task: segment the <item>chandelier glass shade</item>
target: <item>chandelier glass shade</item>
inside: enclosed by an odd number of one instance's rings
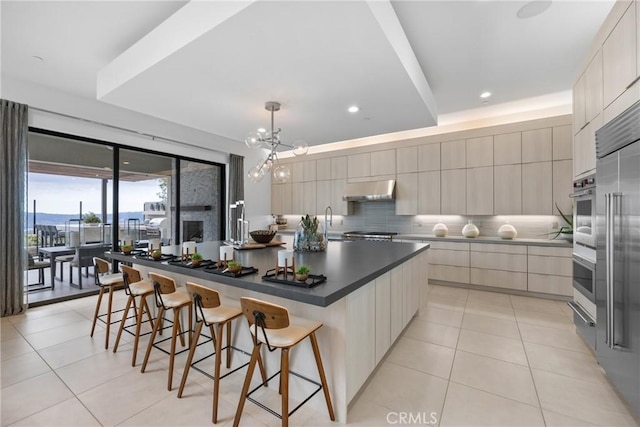
[[[245,143],[249,148],[256,149],[264,147],[271,149],[266,158],[250,169],[247,175],[250,182],[259,182],[271,172],[274,183],[285,183],[291,180],[291,171],[288,166],[279,163],[277,155],[277,151],[280,146],[290,148],[295,156],[299,156],[307,154],[308,150],[308,145],[304,140],[300,139],[295,141],[290,145],[285,144],[280,141],[280,135],[281,129],[274,129],[274,112],[280,110],[280,103],[272,101],[265,103],[265,109],[271,112],[271,131],[261,129],[257,131],[250,132],[245,139]]]

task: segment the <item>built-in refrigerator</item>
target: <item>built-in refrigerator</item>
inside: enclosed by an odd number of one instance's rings
[[[640,101],[596,132],[596,186],[596,221],[597,227],[596,300],[597,310],[596,355],[607,376],[625,398],[638,417],[640,413]]]

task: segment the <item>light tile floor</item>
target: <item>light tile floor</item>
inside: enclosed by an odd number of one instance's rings
[[[440,286],[430,286],[428,306],[409,325],[349,411],[349,425],[370,426],[410,424],[453,426],[633,426],[637,424],[605,379],[593,356],[574,331],[571,312],[563,302]],[[101,325],[93,339],[88,337],[96,297],[80,299],[31,309],[24,315],[1,319],[0,350],[0,422],[2,426],[67,426],[124,425],[131,426],[210,425],[212,381],[192,369],[183,399],[166,390],[167,357],[160,352],[153,352],[147,373],[140,375],[139,366],[144,355],[144,345],[138,356],[138,368],[131,368],[131,337],[125,333],[118,354],[104,348],[104,329]],[[231,425],[243,376],[239,374],[227,378],[222,382],[219,425]],[[331,426],[327,414],[304,406],[290,420],[293,426]],[[279,420],[248,402],[240,425],[249,426],[278,426]],[[278,394],[270,390],[262,390],[262,398],[277,406]],[[174,387],[178,386],[184,360],[182,355],[176,363]],[[124,305],[125,297],[120,291],[114,298],[117,304]]]

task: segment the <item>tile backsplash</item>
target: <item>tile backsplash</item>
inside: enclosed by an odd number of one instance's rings
[[[538,239],[548,239],[552,237],[551,233],[565,223],[560,216],[544,215],[481,216],[473,215],[424,215],[408,216],[395,214],[395,201],[384,202],[353,203],[351,216],[334,216],[333,226],[329,227],[329,232],[357,231],[356,230],[397,232],[401,234],[426,234],[431,235],[433,227],[436,223],[443,222],[448,228],[448,236],[461,236],[461,231],[465,224],[470,220],[480,229],[480,236],[491,237],[498,236],[497,232],[499,227],[507,222],[516,228],[519,238]],[[295,229],[300,219],[300,215],[286,215],[289,229]],[[325,220],[320,214],[318,219]]]

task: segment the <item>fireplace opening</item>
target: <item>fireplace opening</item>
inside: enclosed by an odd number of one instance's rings
[[[182,230],[183,241],[188,241],[203,242],[204,221],[183,221],[183,225]]]

